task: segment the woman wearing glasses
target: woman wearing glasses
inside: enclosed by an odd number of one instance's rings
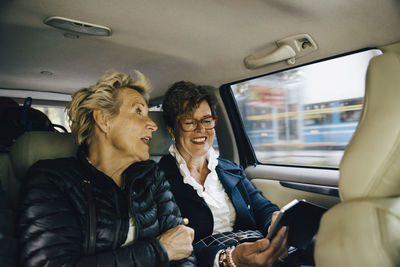
[[[209,87],[196,85],[190,82],[181,82],[174,83],[168,90],[163,101],[163,116],[169,132],[174,141],[169,150],[170,154],[162,158],[159,163],[171,185],[171,189],[183,216],[189,218],[189,226],[195,229],[194,250],[199,266],[271,266],[287,254],[287,230],[284,226],[275,238],[270,241],[265,238],[256,241],[237,245],[234,249],[223,245],[207,245],[196,242],[210,235],[230,231],[254,229],[259,230],[265,235],[279,208],[264,198],[252,185],[246,177],[242,168],[234,163],[224,159],[218,158],[212,147],[217,119],[214,100]]]

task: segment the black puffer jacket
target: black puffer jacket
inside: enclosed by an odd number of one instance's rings
[[[156,237],[167,230],[183,222],[178,208],[169,189],[169,184],[164,179],[164,174],[160,173],[155,162],[150,160],[133,164],[125,170],[123,175],[125,184],[124,189],[119,188],[111,179],[88,163],[82,146],[78,152],[78,158],[68,158],[40,161],[33,165],[26,177],[21,193],[22,197],[19,210],[19,233],[20,249],[19,264],[25,266],[169,266],[167,253]],[[92,189],[96,215],[96,243],[94,256],[85,255],[89,234],[88,198],[85,192],[83,180],[89,178],[92,182]],[[135,240],[133,244],[121,247],[127,237],[129,226],[129,209],[135,222]],[[176,264],[186,266],[195,265],[195,260],[191,258]]]
[[[6,195],[2,188],[2,185],[0,181],[0,267],[4,267],[15,266],[16,255],[17,249],[17,244],[15,236],[14,212],[8,207],[6,199]]]

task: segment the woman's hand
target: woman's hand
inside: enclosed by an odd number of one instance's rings
[[[275,222],[280,212],[281,211],[275,211],[272,215],[271,222],[270,226],[269,226],[268,231],[268,233],[271,227]],[[288,247],[286,244],[286,248],[284,252],[285,253],[283,253],[277,257],[279,258],[277,259],[283,260],[284,258],[288,256]]]
[[[271,218],[271,222],[268,230],[269,231],[271,227],[274,223],[278,216],[280,212],[281,211],[276,211],[274,212],[273,213]]]
[[[170,229],[158,237],[159,240],[166,250],[168,254],[169,261],[183,259],[188,257],[192,253],[193,249],[192,244],[194,236],[194,231],[193,229],[183,225],[179,225],[174,228]]]
[[[264,266],[271,267],[276,261],[280,257],[287,255],[287,238],[288,234],[287,227],[282,227],[278,232],[276,236],[270,241],[266,238],[261,239],[254,242],[248,243],[243,243],[239,245],[234,249],[232,253],[232,257],[234,262],[238,267],[245,266]]]

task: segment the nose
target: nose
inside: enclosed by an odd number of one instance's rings
[[[149,129],[153,132],[157,130],[158,128],[155,122],[149,117],[148,118],[147,125],[146,125],[148,129]]]
[[[200,131],[205,130],[205,126],[199,121],[197,121],[196,128],[195,129],[196,131]]]

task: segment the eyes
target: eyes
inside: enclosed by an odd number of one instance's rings
[[[136,105],[135,103],[132,107],[133,114],[134,113],[140,116],[146,116],[148,112],[148,111],[147,107],[141,104],[136,103]]]
[[[191,126],[189,125],[194,125],[195,121],[194,123],[194,120],[189,119],[185,119],[184,121],[183,119],[183,123],[186,125]]]
[[[200,120],[199,120],[192,118],[183,118],[179,120],[182,130],[185,131],[189,132],[190,131],[194,131],[198,126],[198,124],[200,124],[207,130],[209,130],[214,129],[217,123],[217,116],[208,116],[204,118]]]
[[[183,123],[188,126],[193,126],[197,124],[197,120],[193,119],[187,119],[183,120]],[[199,122],[207,126],[211,124],[212,123],[214,122],[212,121],[214,120],[206,118],[208,119],[199,120]]]

